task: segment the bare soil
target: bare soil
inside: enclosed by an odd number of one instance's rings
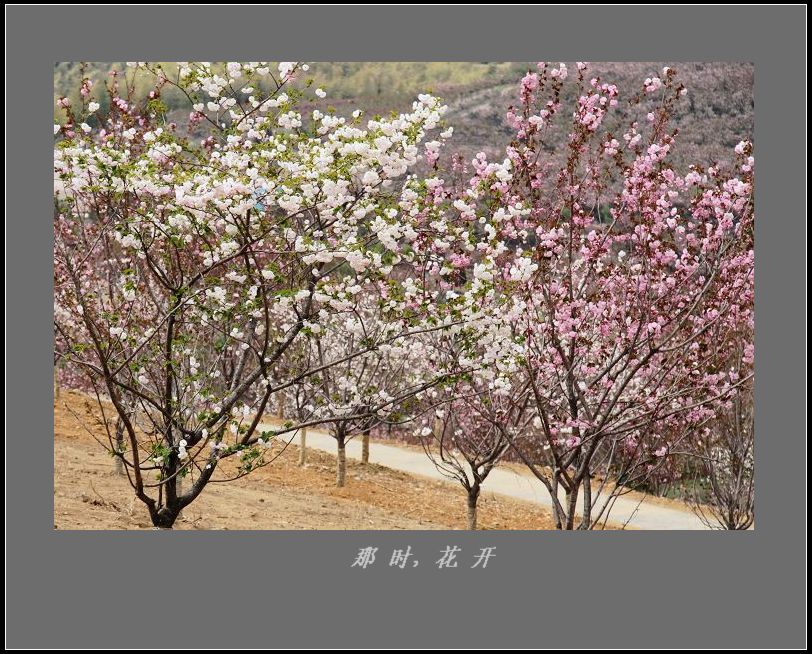
[[[278,530],[290,529],[385,530],[410,529],[465,529],[466,506],[463,489],[449,482],[435,481],[372,464],[363,465],[349,459],[347,463],[347,484],[343,489],[335,487],[335,457],[310,449],[306,467],[298,467],[298,448],[291,444],[273,464],[236,481],[225,484],[210,484],[196,501],[186,509],[176,524],[175,529]],[[126,477],[115,475],[113,460],[91,434],[99,410],[93,399],[79,393],[63,390],[54,404],[54,529],[85,530],[150,529],[151,525],[145,508],[135,497]],[[534,504],[485,492],[480,499],[479,524],[482,529],[527,530],[554,529],[549,511]]]

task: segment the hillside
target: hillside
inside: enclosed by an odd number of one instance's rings
[[[343,114],[360,107],[370,114],[406,109],[417,93],[429,91],[441,96],[449,106],[447,120],[456,130],[449,147],[468,159],[479,150],[496,157],[510,141],[511,131],[504,120],[507,109],[516,99],[518,80],[531,65],[524,63],[460,62],[329,62],[312,64],[308,75],[329,92],[327,103]],[[618,86],[623,99],[636,93],[645,77],[656,74],[666,65],[676,69],[689,92],[675,120],[680,135],[672,160],[679,169],[692,162],[709,166],[712,162],[729,160],[731,150],[740,140],[752,139],[754,130],[754,104],[753,100],[754,66],[748,63],[624,62],[590,63],[590,73]],[[54,70],[54,99],[64,94],[76,98],[81,67],[75,62],[58,62]],[[110,70],[125,70],[123,62],[87,64],[87,75],[98,83],[104,80]],[[172,118],[184,123],[186,110],[184,99],[167,91],[163,99],[174,111]],[[550,136],[547,147],[551,155],[561,151],[567,132],[562,122]],[[622,101],[613,119],[619,131],[630,120]],[[149,90],[148,79],[135,80],[136,95],[145,96]],[[107,106],[103,98],[99,97],[102,107]]]

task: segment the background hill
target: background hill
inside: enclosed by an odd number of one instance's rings
[[[447,119],[456,129],[450,146],[468,159],[479,150],[496,157],[510,141],[511,131],[504,120],[507,108],[516,101],[518,80],[534,64],[493,62],[326,62],[312,64],[308,75],[329,93],[327,102],[341,114],[360,107],[370,114],[406,109],[417,93],[429,91],[442,97],[450,107]],[[689,89],[676,119],[680,135],[672,160],[679,169],[693,162],[705,165],[730,159],[732,148],[741,140],[754,138],[754,65],[747,63],[713,62],[596,62],[590,64],[590,73],[618,86],[623,100],[638,92],[644,78],[658,73],[666,64],[678,70],[680,79]],[[76,62],[58,62],[54,71],[54,102],[62,94],[78,99],[81,66]],[[126,70],[123,62],[101,63],[87,63],[87,75],[98,82],[103,81],[110,70]],[[187,109],[184,98],[170,90],[162,97],[170,107],[173,120],[184,122]],[[548,145],[551,155],[555,154],[566,139],[566,130],[563,126],[551,135]],[[620,130],[630,117],[624,114],[625,103],[621,102],[613,119]],[[137,95],[145,97],[151,87],[147,77],[136,80]],[[104,111],[106,98],[98,97]]]

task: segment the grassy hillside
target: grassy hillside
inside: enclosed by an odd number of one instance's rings
[[[316,79],[319,85],[330,91],[331,99],[365,99],[372,100],[387,99],[396,103],[427,91],[438,93],[455,90],[460,87],[496,81],[506,81],[516,78],[526,66],[522,64],[475,62],[320,62],[311,64],[309,75]],[[67,95],[78,100],[77,89],[81,78],[79,62],[57,62],[54,71],[54,96]],[[110,70],[121,72],[127,70],[124,62],[88,62],[86,75],[98,83],[104,80]],[[146,94],[150,87],[148,75],[143,75],[136,84],[141,95]],[[170,62],[160,62],[170,72],[176,67]]]

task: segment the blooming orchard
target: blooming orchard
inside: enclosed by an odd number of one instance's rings
[[[473,277],[493,284],[489,292],[501,305],[520,352],[512,358],[521,371],[510,371],[503,387],[516,389],[518,374],[533,395],[534,426],[512,435],[499,418],[491,419],[551,494],[556,522],[562,528],[574,528],[579,513],[581,528],[590,528],[605,516],[620,485],[614,485],[599,507],[597,501],[609,477],[625,485],[653,472],[685,439],[707,436],[707,422],[753,373],[743,376],[721,365],[731,339],[742,339],[753,319],[753,161],[749,142],[737,146],[738,169],[726,174],[716,166],[680,174],[668,166],[668,154],[675,145],[675,134],[667,124],[685,91],[671,68],[647,80],[632,105],[655,93],[659,104],[649,125],[611,125],[611,111],[618,101],[618,88],[588,76],[588,65],[581,62],[574,83],[580,94],[571,113],[566,112],[561,100],[568,69],[541,64],[520,82],[519,107],[508,114],[517,134],[504,163],[492,164],[479,157],[474,161],[475,177],[454,207],[483,227]],[[545,135],[557,119],[569,125],[568,155],[563,167],[552,167],[542,155]],[[499,386],[500,371],[490,365],[481,374],[496,375],[490,386]],[[514,402],[524,402],[523,394],[512,391]],[[597,489],[592,486],[596,474],[603,478]],[[752,341],[739,345],[752,354]]]
[[[495,162],[478,154],[468,175],[457,160],[447,169],[441,154],[454,129],[443,123],[444,106],[433,96],[420,94],[409,112],[367,120],[359,109],[342,116],[322,103],[329,93],[307,78],[308,65],[292,62],[181,62],[174,69],[133,61],[131,73],[113,77],[107,88],[110,111],[101,117],[91,81],[83,80],[80,107],[60,99],[64,120],[55,125],[55,321],[57,358],[85,373],[92,389],[112,402],[124,444],[108,431],[109,448],[124,464],[131,483],[157,526],[169,527],[211,480],[244,475],[278,455],[283,436],[315,424],[329,424],[339,449],[338,483],[342,484],[345,439],[382,422],[413,422],[434,460],[476,497],[487,473],[507,451],[521,459],[551,494],[558,527],[591,529],[607,517],[614,497],[627,486],[671,468],[680,456],[713,440],[714,418],[732,407],[752,378],[754,167],[751,142],[735,148],[736,170],[698,165],[679,172],[668,165],[678,137],[668,124],[686,91],[670,67],[644,80],[637,94],[624,99],[616,86],[590,75],[588,63],[537,65],[519,83],[518,102],[506,115],[516,137]],[[284,398],[297,398],[295,416],[274,431],[261,426],[267,408]],[[171,90],[189,100],[188,128],[168,120],[161,95]],[[563,165],[545,156],[545,137],[557,128],[569,133]],[[143,103],[133,99],[131,75],[151,75],[155,86]],[[622,125],[613,115],[620,102],[646,109],[640,119]],[[239,459],[236,469],[217,465],[229,456]],[[730,351],[743,353],[733,367]]]
[[[416,334],[436,329],[453,320],[450,311],[432,300],[441,275],[438,256],[458,234],[440,219],[431,219],[423,209],[429,185],[406,172],[420,160],[419,142],[440,123],[444,107],[432,96],[421,94],[409,113],[364,122],[358,113],[351,119],[317,111],[305,117],[296,108],[310,87],[302,78],[307,66],[294,63],[180,63],[174,75],[143,61],[132,66],[153,75],[156,87],[143,107],[121,94],[119,79],[110,83],[110,114],[89,131],[74,128],[89,114],[89,103],[75,108],[66,103],[54,153],[58,212],[55,223],[55,318],[59,355],[85,371],[96,389],[110,398],[127,433],[127,453],[110,448],[123,459],[137,495],[147,506],[156,526],[171,526],[180,510],[202,491],[224,457],[239,455],[241,474],[261,464],[274,449],[280,434],[258,428],[270,398],[313,374]],[[378,294],[395,265],[404,270],[404,292],[380,299],[380,316],[386,327],[357,345],[292,376],[277,378],[271,372],[295,342],[320,335],[334,316],[351,315],[368,290]],[[190,101],[189,135],[165,119],[160,94],[170,86],[181,90]],[[186,493],[178,493],[178,480],[189,475],[193,482]]]

